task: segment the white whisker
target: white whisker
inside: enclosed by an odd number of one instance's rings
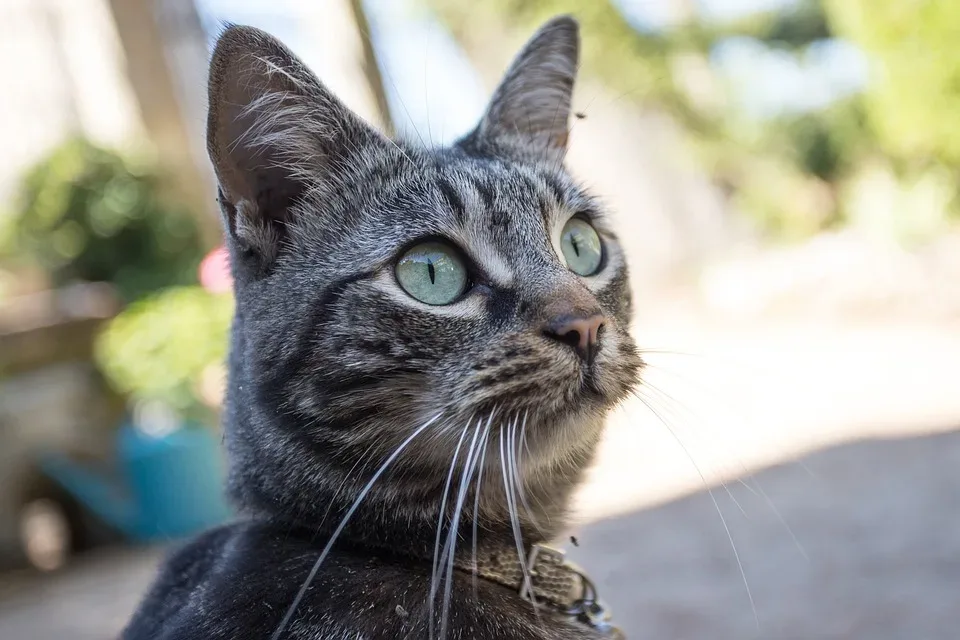
[[[307,590],[315,578],[324,560],[327,556],[341,533],[373,485],[409,444],[412,441],[439,418],[441,414],[437,414],[417,429],[400,444],[373,475],[345,515],[315,562],[308,575],[277,628],[271,636],[271,640],[278,640],[295,612]]]
[[[488,441],[491,428],[492,414],[491,412],[484,429],[484,433],[481,445],[481,455],[478,469],[474,503],[474,512],[472,524],[473,541],[472,548],[472,571],[474,600],[478,599],[477,590],[477,545],[478,529],[479,507],[481,487]]]
[[[645,388],[657,393],[660,401],[657,405],[663,413],[669,412],[676,419],[676,412],[670,410],[672,406],[678,406],[682,409],[683,407],[669,396],[651,385],[646,384]],[[707,486],[706,478],[689,449],[683,442],[673,427],[667,427],[694,467],[695,467],[703,482],[704,486]],[[722,477],[717,477],[717,480],[731,500],[743,516],[749,520],[749,518],[739,502],[733,494],[729,487]],[[650,403],[654,403],[654,398],[646,396],[646,400]],[[639,397],[644,388],[643,387],[634,393]],[[742,480],[738,481],[749,490],[753,492]],[[667,398],[671,399],[674,404],[667,403]]]
[[[743,565],[735,542],[726,520],[713,492],[699,468],[694,461],[694,466],[698,472],[719,517],[727,536],[736,561],[755,620],[756,627],[760,629],[760,622],[755,603]],[[671,433],[689,457],[689,452],[657,410],[639,393],[634,394],[650,410]]]
[[[442,536],[443,522],[447,500],[460,449],[466,436],[469,426],[469,420],[463,429],[454,452],[438,511],[438,520],[431,576],[430,598],[428,603],[430,616],[429,623],[429,633],[431,638],[433,637],[434,599],[437,587],[436,581],[438,576],[439,568],[438,564],[440,552],[440,541]]]
[[[477,453],[476,448],[482,420],[477,421],[462,475],[452,522],[449,528],[448,537],[449,550],[446,557],[447,566],[444,587],[444,597],[441,616],[440,638],[445,638],[452,589],[454,564],[455,560],[456,544],[461,514],[473,468],[477,461]]]
[[[528,518],[538,533],[543,534],[544,528],[540,526],[527,500],[522,474],[520,468],[520,463],[522,459],[522,455],[523,445],[526,439],[526,428],[528,415],[525,411],[519,437],[515,439],[515,447],[511,447],[512,464],[513,478],[521,504],[526,512]],[[516,425],[514,423],[514,434]]]
[[[514,497],[514,489],[507,468],[508,460],[504,440],[505,430],[501,424],[499,436],[501,471],[506,498],[519,561],[523,575],[523,590],[530,595],[531,601],[536,609],[535,596],[532,591],[530,574],[526,562],[526,555],[524,550]]]

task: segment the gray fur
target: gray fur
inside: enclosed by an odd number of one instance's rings
[[[577,51],[577,26],[571,18],[558,18],[545,25],[517,58],[475,131],[451,148],[427,149],[386,139],[350,112],[283,46],[255,28],[229,27],[220,38],[211,65],[208,147],[220,184],[220,197],[236,284],[236,306],[224,427],[230,460],[230,493],[247,520],[199,539],[170,560],[124,638],[266,638],[275,629],[330,534],[372,475],[411,433],[435,415],[441,417],[408,446],[363,499],[284,632],[291,638],[420,638],[439,628],[440,606],[428,606],[437,531],[457,537],[457,557],[471,553],[475,525],[479,549],[516,548],[510,516],[519,517],[524,547],[562,532],[569,497],[594,455],[607,411],[630,393],[642,365],[627,328],[630,312],[626,261],[599,202],[583,191],[561,167]],[[472,576],[456,571],[450,594],[448,638],[587,638],[589,633],[545,614],[539,616],[514,593],[485,582],[474,592]],[[446,307],[430,307],[409,297],[397,284],[393,267],[403,250],[419,239],[440,237],[459,247],[473,271],[473,287],[462,299]],[[588,218],[603,238],[606,262],[598,275],[583,279],[565,268],[559,250],[560,229],[573,214]],[[585,367],[570,348],[544,337],[542,326],[560,314],[604,314],[603,338],[593,367]],[[467,474],[465,508],[441,500],[462,431],[489,417],[492,425],[479,490],[459,455],[454,486]],[[496,437],[506,424],[524,417],[526,441],[516,473],[527,510],[509,511]],[[240,627],[218,626],[211,619],[240,615]]]

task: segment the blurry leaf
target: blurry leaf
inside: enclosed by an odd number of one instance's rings
[[[11,241],[6,244],[6,252],[49,270],[54,283],[59,285],[76,280],[113,282],[125,300],[131,301],[162,287],[195,282],[196,268],[202,256],[200,236],[193,216],[181,206],[166,199],[162,176],[143,159],[131,160],[82,140],[72,140],[59,147],[27,173],[21,185],[17,208],[12,217]]]
[[[456,0],[425,0],[461,43],[489,45],[505,31],[521,32],[525,35],[552,17],[562,14],[573,14],[589,36],[582,41],[582,69],[619,92],[623,99],[640,103],[654,103],[666,107],[689,128],[706,134],[713,129],[712,115],[698,110],[672,72],[674,55],[693,51],[697,46],[683,29],[673,34],[636,31],[611,0],[597,0],[587,3],[575,0],[489,0],[485,2],[467,3]]]
[[[825,0],[831,23],[839,33],[854,42],[869,54],[873,63],[873,79],[867,98],[868,113],[886,150],[894,156],[914,162],[937,160],[955,165],[960,164],[960,64],[960,3],[948,0]]]
[[[197,406],[196,394],[211,366],[223,363],[226,357],[228,332],[233,311],[233,300],[231,294],[211,294],[198,286],[172,288],[134,303],[109,323],[97,341],[96,357],[102,371],[117,390],[138,400],[161,400],[182,411],[188,412]]]

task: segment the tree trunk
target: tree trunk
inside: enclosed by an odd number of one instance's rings
[[[205,155],[203,118],[205,97],[206,41],[192,0],[109,0],[126,59],[127,76],[135,94],[144,126],[159,155],[163,168],[173,173],[180,194],[198,215],[198,222],[208,245],[219,244],[220,228],[215,206],[215,183]]]

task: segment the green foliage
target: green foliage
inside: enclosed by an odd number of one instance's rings
[[[875,147],[865,113],[862,97],[856,96],[835,103],[818,112],[791,114],[772,119],[757,125],[755,137],[750,150],[755,156],[774,156],[789,162],[796,170],[828,182],[836,182],[845,178],[866,158],[875,152]]]
[[[476,32],[489,33],[509,28],[527,32],[555,14],[568,13],[575,15],[585,32],[582,69],[618,93],[625,100],[663,108],[692,134],[691,140],[708,172],[734,191],[734,200],[763,227],[779,235],[801,236],[833,223],[838,214],[829,182],[843,173],[861,152],[860,142],[847,140],[865,130],[858,122],[860,104],[844,104],[822,118],[820,113],[802,117],[784,117],[772,123],[744,122],[742,114],[720,105],[725,101],[701,100],[687,92],[674,64],[680,56],[694,55],[706,60],[714,46],[729,37],[749,37],[776,48],[802,53],[810,43],[830,36],[829,26],[818,0],[803,0],[790,9],[757,13],[731,22],[714,23],[693,19],[658,33],[634,29],[611,0],[584,3],[573,0],[496,0],[470,5],[454,0],[429,0],[429,4],[461,41],[484,40]]]
[[[457,0],[427,0],[430,6],[460,39],[469,38],[469,32],[484,28],[501,30],[506,26],[526,33],[551,17],[561,14],[574,14],[589,37],[583,40],[583,68],[629,100],[657,104],[668,109],[680,122],[699,135],[713,138],[722,135],[720,123],[709,105],[699,104],[687,94],[677,81],[672,62],[676,55],[690,53],[706,56],[718,42],[730,37],[750,37],[772,46],[790,49],[802,48],[814,41],[830,37],[830,31],[819,0],[803,0],[790,10],[762,12],[732,22],[716,24],[695,20],[680,24],[665,32],[646,32],[635,29],[611,0],[584,2],[580,0],[488,0],[482,3],[464,3]]]
[[[17,209],[14,213],[8,251],[13,250],[15,258],[26,259],[48,270],[57,285],[77,280],[112,282],[125,300],[132,300],[161,287],[192,282],[201,256],[200,236],[193,217],[181,207],[164,199],[164,183],[151,166],[135,162],[81,140],[72,140],[56,149],[28,173],[22,185]]]
[[[825,0],[830,23],[837,32],[855,43],[868,53],[873,63],[874,76],[867,97],[868,112],[881,142],[888,153],[911,164],[922,164],[932,160],[956,166],[960,163],[960,12],[960,2],[948,0]]]
[[[572,13],[584,29],[583,70],[618,93],[625,100],[656,106],[670,113],[688,132],[705,170],[731,191],[734,203],[764,229],[780,237],[801,237],[850,220],[861,224],[865,215],[864,199],[850,197],[851,184],[870,184],[860,178],[862,167],[878,158],[891,170],[905,193],[936,193],[936,197],[916,196],[924,202],[957,203],[960,198],[943,199],[943,171],[960,169],[960,50],[960,3],[943,0],[800,0],[785,8],[759,12],[727,22],[704,21],[691,9],[687,20],[655,33],[632,27],[612,0],[585,3],[572,0],[494,0],[472,4],[449,0],[427,0],[428,4],[461,41],[479,52],[493,34],[506,30],[527,33],[553,14]],[[860,46],[873,61],[876,74],[866,92],[813,112],[786,114],[770,119],[752,118],[737,108],[735,101],[701,99],[686,90],[676,60],[691,56],[706,59],[716,45],[731,37],[748,38],[786,53],[803,57],[813,43],[840,37]],[[902,230],[908,226],[885,215],[883,224]]]
[[[703,25],[695,22],[691,27],[704,33],[707,37],[701,39],[702,46],[708,50],[724,38],[735,37],[749,37],[765,43],[769,46],[788,49],[801,49],[815,41],[830,38],[832,34],[821,4],[820,0],[802,0],[794,6],[785,10],[775,10],[755,13],[729,23],[716,25]]]
[[[514,30],[525,35],[548,19],[560,14],[574,14],[585,32],[591,35],[582,42],[582,67],[589,74],[601,80],[628,100],[657,103],[666,107],[691,129],[707,134],[713,127],[710,117],[694,108],[674,77],[671,68],[671,55],[677,51],[689,49],[690,45],[679,38],[672,40],[665,34],[639,32],[635,30],[610,0],[596,0],[589,2],[574,0],[490,0],[469,4],[458,0],[428,0],[429,6],[462,42],[477,37],[481,42],[487,39],[481,34]]]
[[[175,287],[148,297],[131,305],[112,321],[98,339],[95,352],[98,364],[116,390],[137,400],[160,400],[185,413],[196,412],[199,407],[196,390],[202,376],[209,366],[225,362],[228,333],[233,310],[233,298],[228,294],[212,294],[197,286]]]

